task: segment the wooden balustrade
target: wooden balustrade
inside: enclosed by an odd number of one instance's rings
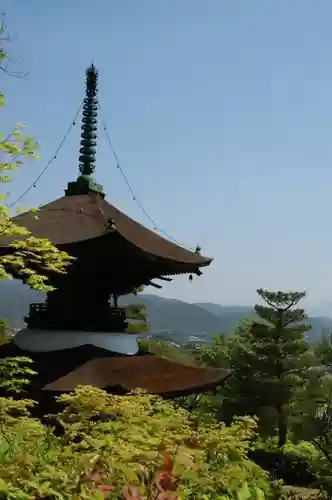
[[[73,330],[107,332],[123,332],[127,327],[126,315],[125,308],[114,308],[110,306],[98,309],[96,308],[91,309],[86,307],[70,307],[70,305],[56,310],[45,303],[35,303],[30,305],[29,315],[25,318],[28,328],[33,329],[60,330]]]

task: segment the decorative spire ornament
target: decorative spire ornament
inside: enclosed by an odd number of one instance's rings
[[[65,191],[66,196],[80,195],[95,192],[104,197],[103,187],[95,182],[93,176],[96,166],[96,157],[97,135],[98,102],[97,97],[98,72],[93,63],[86,71],[86,94],[83,105],[80,148],[79,165],[79,170],[80,174],[77,181],[68,183],[67,189]]]
[[[79,160],[79,170],[83,176],[90,175],[95,171],[97,136],[97,127],[98,107],[97,94],[98,72],[93,64],[86,70],[86,96],[84,100],[82,123],[81,144]]]

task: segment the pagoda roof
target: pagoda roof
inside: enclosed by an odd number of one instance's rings
[[[45,386],[42,390],[53,392],[69,392],[79,385],[91,385],[111,392],[113,387],[121,387],[126,393],[139,388],[144,390],[148,393],[171,397],[187,393],[204,392],[211,390],[221,383],[231,372],[225,369],[203,368],[181,364],[171,360],[153,355],[137,356],[110,358],[111,357],[96,358],[86,362],[70,372]]]
[[[128,393],[135,389],[140,388],[151,394],[155,394],[171,398],[183,395],[206,392],[212,390],[219,385],[231,374],[232,370],[217,368],[206,368],[183,364],[148,353],[143,353],[130,356],[123,356],[92,345],[86,345],[69,349],[47,352],[32,352],[21,348],[12,340],[11,342],[0,347],[0,359],[7,357],[25,356],[33,360],[33,368],[36,372],[26,390],[26,397],[40,401],[45,397],[52,396],[58,393],[69,392],[79,385],[91,385],[105,390],[110,393]],[[46,413],[51,413],[47,409]]]
[[[193,266],[200,267],[209,265],[212,259],[200,255],[200,253],[188,250],[168,240],[129,217],[113,205],[108,202],[99,193],[89,192],[88,194],[65,196],[40,207],[39,211],[20,214],[13,218],[15,224],[27,228],[35,238],[48,238],[55,245],[59,247],[67,247],[74,244],[78,244],[89,240],[100,239],[106,235],[115,232],[138,249],[155,257]],[[8,248],[11,242],[19,237],[0,237],[0,249]]]

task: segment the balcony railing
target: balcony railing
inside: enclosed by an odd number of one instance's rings
[[[33,329],[62,330],[76,330],[85,331],[108,332],[124,332],[128,324],[126,320],[126,313],[124,308],[117,308],[109,307],[101,309],[85,307],[83,305],[79,310],[70,307],[54,308],[50,308],[47,303],[35,303],[30,305],[29,315],[25,318],[28,328]]]

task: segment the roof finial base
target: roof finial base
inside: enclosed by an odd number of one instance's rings
[[[73,182],[69,182],[65,191],[65,196],[84,195],[88,194],[91,192],[97,193],[104,198],[105,194],[103,190],[103,186],[97,183],[93,177],[89,175],[80,175],[77,180]]]

